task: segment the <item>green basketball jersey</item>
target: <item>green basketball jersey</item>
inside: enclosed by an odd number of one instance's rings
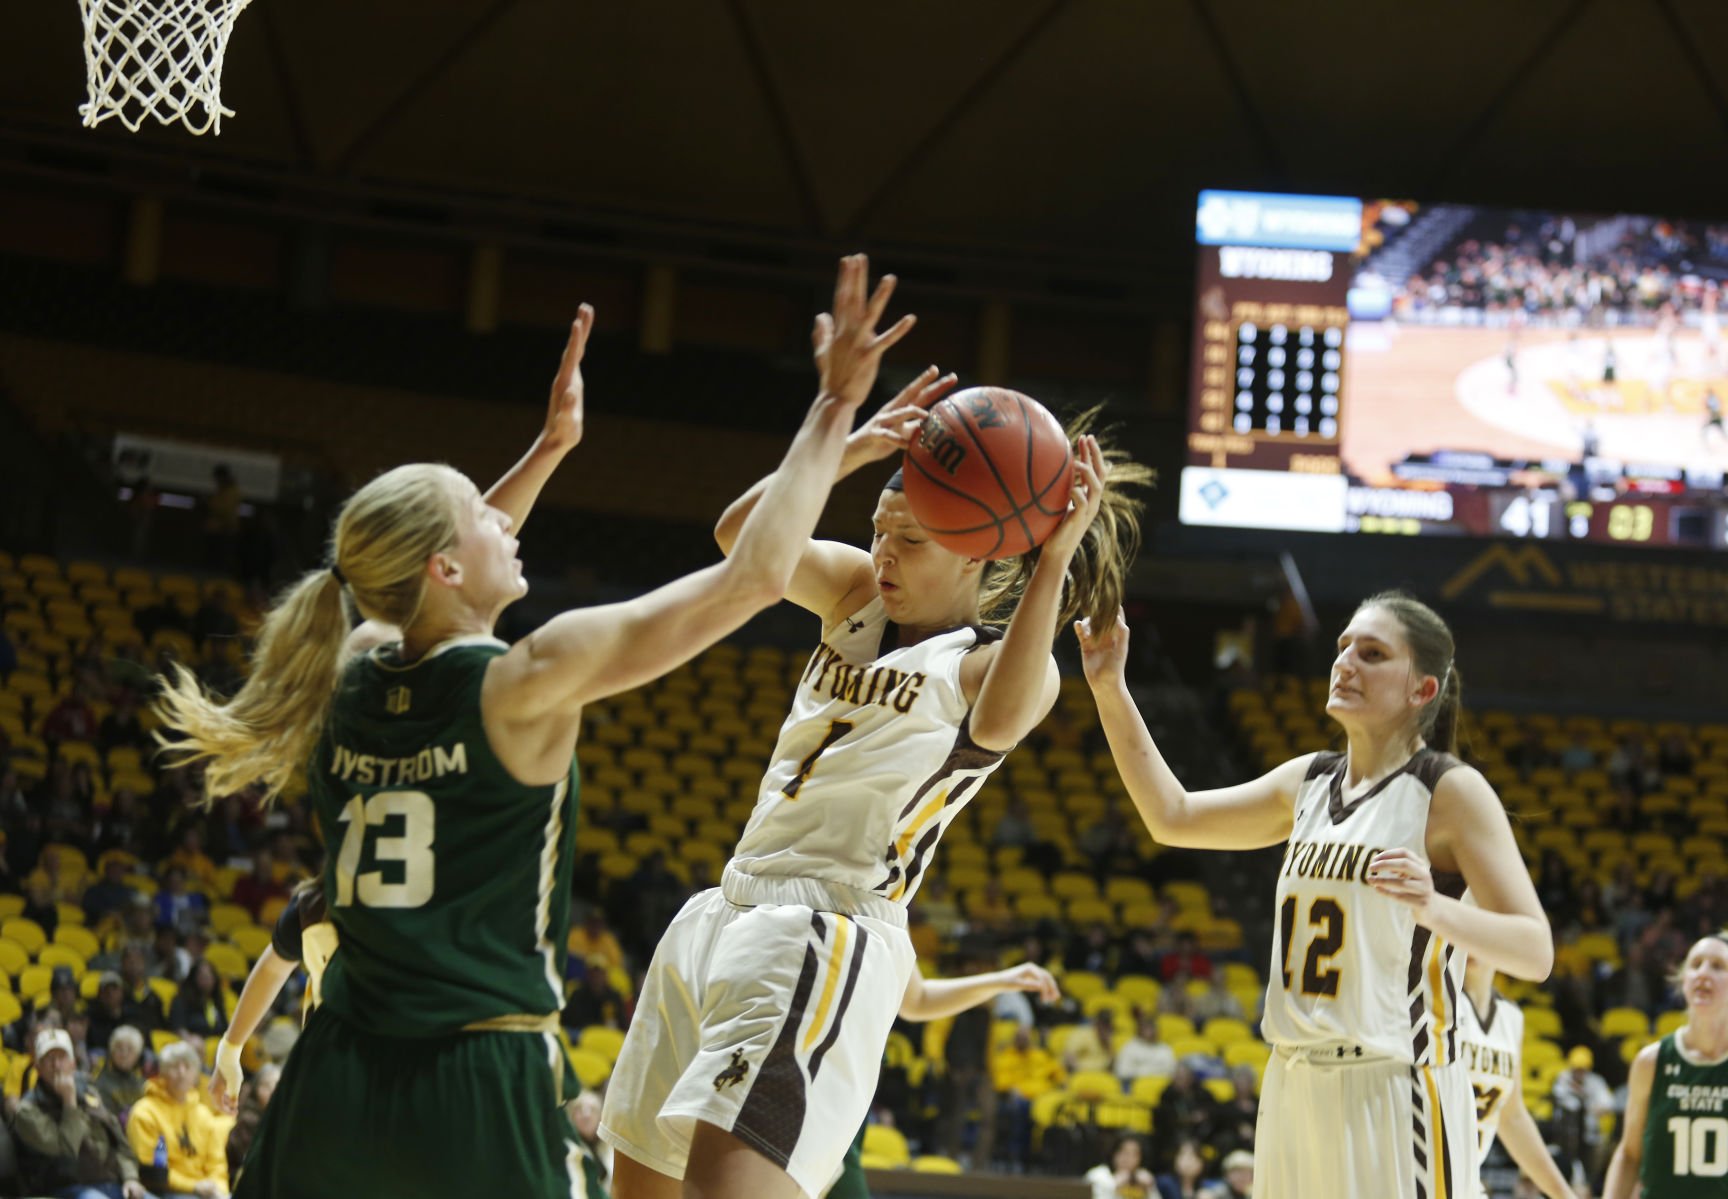
[[[508,647],[489,636],[446,641],[412,664],[401,662],[397,646],[382,647],[349,663],[309,768],[309,792],[331,864],[324,874],[327,909],[342,942],[323,980],[323,1003],[361,1030],[394,1037],[427,1037],[451,1033],[480,1022],[519,1027],[561,1011],[578,790],[574,764],[569,779],[554,786],[527,786],[513,779],[494,754],[482,725],[480,692],[487,665]]]
[[[1728,1060],[1700,1065],[1680,1054],[1675,1033],[1661,1040],[1645,1123],[1640,1178],[1645,1199],[1720,1199],[1728,1190]]]

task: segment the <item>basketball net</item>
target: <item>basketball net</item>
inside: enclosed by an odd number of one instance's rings
[[[251,0],[79,0],[83,18],[88,100],[79,107],[86,128],[115,116],[134,133],[148,117],[166,125],[179,121],[190,133],[220,132],[220,117],[235,115],[220,103],[222,62],[235,19]]]

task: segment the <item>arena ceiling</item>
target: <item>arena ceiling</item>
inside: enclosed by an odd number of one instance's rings
[[[23,0],[7,6],[6,70],[0,77],[0,170],[51,144],[152,155],[178,168],[223,160],[279,176],[528,201],[567,210],[596,228],[632,222],[701,232],[736,246],[896,246],[956,257],[970,270],[1042,261],[1094,273],[1187,276],[1194,189],[1211,185],[1728,216],[1728,6],[1717,0],[1306,0],[884,0],[847,4],[782,0],[256,0],[238,21],[222,89],[233,112],[219,138],[77,126],[84,81],[78,8],[71,0]]]

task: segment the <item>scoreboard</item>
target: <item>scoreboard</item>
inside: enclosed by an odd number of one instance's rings
[[[1517,304],[1424,305],[1434,290],[1422,272],[1454,253],[1464,262],[1501,229],[1515,239],[1531,214],[1320,196],[1202,191],[1196,213],[1197,270],[1188,430],[1179,515],[1188,524],[1347,533],[1508,537],[1728,548],[1728,430],[1716,442],[1708,420],[1722,409],[1714,390],[1728,358],[1713,355],[1714,318],[1681,308],[1678,314],[1523,311]],[[1568,216],[1576,233],[1567,259],[1574,262],[1594,225]],[[1612,226],[1623,246],[1627,218]]]

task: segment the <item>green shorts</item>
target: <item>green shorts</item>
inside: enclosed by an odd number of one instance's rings
[[[560,1100],[563,1055],[550,1033],[473,1032],[432,1039],[394,1039],[364,1034],[323,1009],[315,1012],[289,1058],[234,1187],[234,1199],[337,1199],[344,1196],[472,1199],[483,1195],[586,1199],[588,1191],[574,1133]]]

